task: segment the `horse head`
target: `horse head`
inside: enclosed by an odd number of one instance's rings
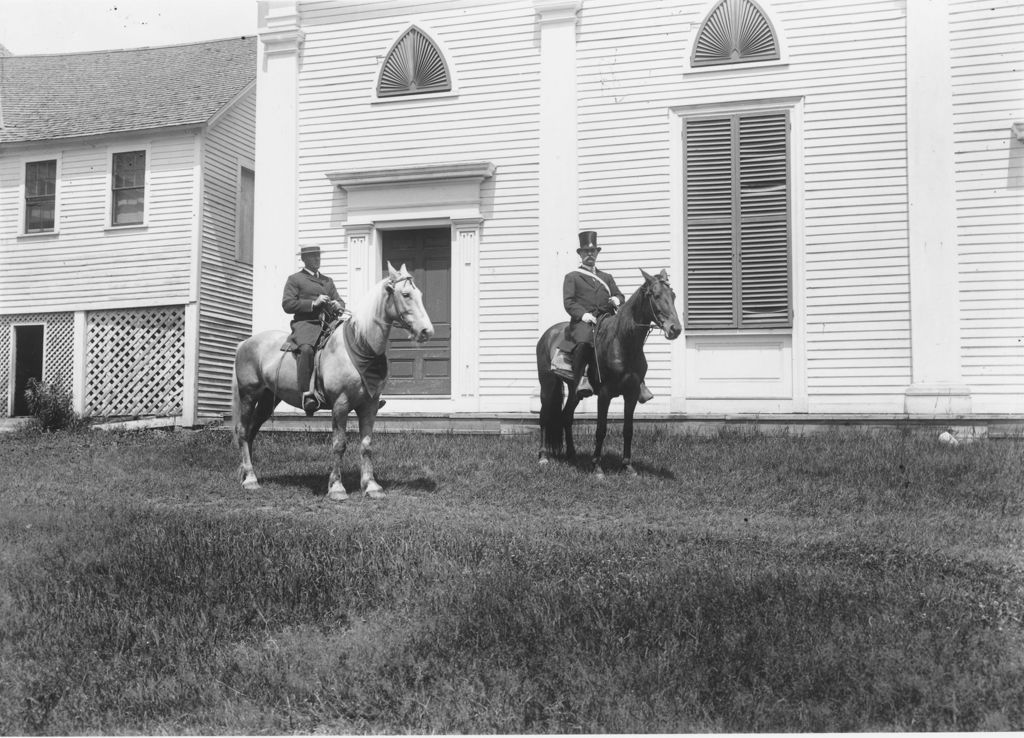
[[[397,270],[388,262],[389,275],[385,287],[389,297],[385,310],[385,316],[388,321],[405,328],[416,342],[421,343],[428,341],[434,334],[432,323],[423,305],[422,294],[404,264]]]
[[[669,340],[674,340],[682,333],[682,329],[675,305],[675,294],[670,284],[666,270],[662,269],[659,275],[652,275],[641,269],[645,282],[644,288],[647,296],[646,305],[650,312],[650,321],[656,324],[665,334]]]

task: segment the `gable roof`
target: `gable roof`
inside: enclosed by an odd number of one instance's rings
[[[256,36],[169,46],[57,55],[0,57],[0,143],[35,141],[205,123],[256,79]]]

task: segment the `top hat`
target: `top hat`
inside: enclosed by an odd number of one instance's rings
[[[320,247],[315,245],[305,245],[300,248],[299,253],[300,257],[315,255],[319,256],[321,252]]]
[[[600,251],[600,247],[597,246],[597,231],[583,231],[579,233],[579,241],[580,245],[577,251],[580,251],[584,249],[594,248]]]

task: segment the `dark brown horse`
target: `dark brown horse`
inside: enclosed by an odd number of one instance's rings
[[[647,368],[643,347],[652,325],[659,327],[670,341],[676,339],[682,330],[675,306],[675,295],[664,269],[655,277],[640,269],[645,281],[614,314],[600,318],[595,334],[596,371],[591,365],[590,376],[599,405],[593,462],[595,475],[603,477],[601,462],[603,445],[607,431],[607,419],[611,398],[622,396],[624,404],[623,447],[622,467],[627,473],[635,474],[631,461],[634,412]],[[568,323],[562,322],[551,327],[542,334],[537,345],[537,359],[541,401],[540,420],[541,439],[539,455],[540,464],[547,463],[549,454],[558,454],[564,449],[567,458],[574,458],[575,452],[572,429],[577,404],[575,383],[562,378],[552,370],[551,365],[554,349],[561,339]],[[563,407],[563,385],[568,385],[568,398]]]
[[[416,342],[425,342],[433,336],[434,330],[423,304],[422,294],[404,265],[397,271],[388,263],[389,275],[356,305],[346,330],[339,329],[332,333],[321,352],[320,366],[324,395],[333,417],[333,455],[327,497],[338,502],[349,498],[340,476],[342,460],[347,444],[346,434],[347,416],[354,409],[359,420],[361,472],[360,483],[364,495],[373,498],[383,497],[384,493],[374,476],[371,439],[384,381],[374,383],[372,391],[364,378],[365,368],[353,362],[353,356],[385,363],[391,326],[405,328]],[[300,408],[304,387],[298,387],[295,356],[280,349],[288,334],[283,331],[265,331],[242,341],[236,351],[233,399],[234,440],[241,452],[239,478],[246,489],[255,489],[260,486],[252,465],[252,444],[260,428],[281,401]]]

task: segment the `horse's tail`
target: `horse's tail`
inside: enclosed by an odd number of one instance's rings
[[[541,386],[540,397],[541,401],[540,418],[540,424],[543,446],[549,453],[560,454],[564,448],[564,435],[561,415],[564,402],[563,383],[560,377],[550,371],[540,377]]]
[[[550,454],[560,454],[564,447],[564,436],[561,415],[564,403],[563,381],[551,368],[551,353],[553,346],[553,340],[557,340],[558,332],[549,331],[542,335],[537,345],[537,359],[541,406],[539,420],[542,446]]]

